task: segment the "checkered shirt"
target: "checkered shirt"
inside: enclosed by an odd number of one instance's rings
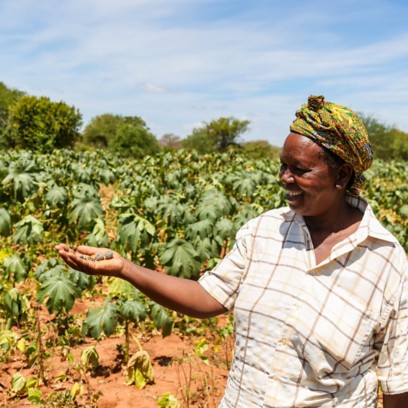
[[[361,197],[347,197],[348,202],[365,213],[357,231],[334,246],[328,259],[316,265],[311,237],[303,218],[288,208],[272,210],[249,222],[238,232],[234,248],[215,269],[204,274],[199,282],[209,293],[228,309],[234,309],[235,336],[235,351],[226,389],[219,408],[284,408],[315,407],[372,408],[376,407],[378,380],[385,394],[408,393],[408,275],[406,254],[395,238],[379,223],[367,202]]]

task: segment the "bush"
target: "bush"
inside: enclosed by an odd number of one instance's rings
[[[10,108],[9,125],[9,132],[6,136],[13,147],[46,153],[51,151],[56,148],[73,148],[74,144],[80,137],[79,129],[82,124],[82,116],[76,108],[63,102],[52,102],[48,97],[23,96]]]

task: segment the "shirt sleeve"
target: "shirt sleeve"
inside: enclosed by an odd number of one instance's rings
[[[400,295],[396,303],[390,318],[389,324],[385,333],[384,342],[380,351],[377,370],[378,376],[382,389],[385,394],[398,394],[408,392],[408,294],[407,263],[405,263],[405,272],[403,275]]]
[[[199,280],[203,288],[228,310],[233,308],[243,277],[247,268],[247,252],[250,236],[250,232],[248,224],[240,229],[237,234],[235,243],[232,249],[214,269],[205,273]]]

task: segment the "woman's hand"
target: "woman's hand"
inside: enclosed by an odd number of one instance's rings
[[[81,245],[74,250],[65,244],[57,244],[55,248],[63,260],[72,268],[90,275],[100,275],[117,277],[121,277],[126,261],[121,255],[116,252],[106,248],[100,248]]]
[[[59,244],[55,248],[64,261],[72,268],[90,275],[100,275],[116,277],[125,279],[154,301],[169,309],[198,318],[212,317],[228,311],[214,298],[196,281],[180,278],[155,271],[136,265],[125,259],[118,253],[105,248],[99,248],[82,245],[75,249],[71,249],[65,244]]]

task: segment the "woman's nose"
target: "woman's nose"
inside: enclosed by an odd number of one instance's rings
[[[281,168],[279,174],[280,179],[283,184],[289,184],[294,182],[294,179],[292,174],[288,168],[286,166],[285,168]]]

